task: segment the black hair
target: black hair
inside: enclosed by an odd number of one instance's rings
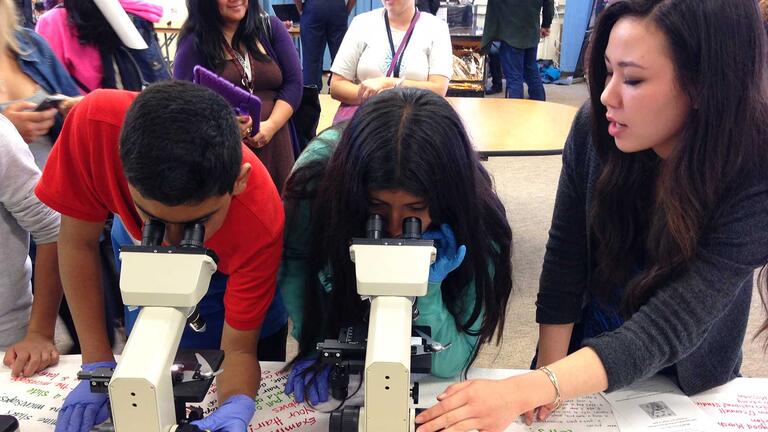
[[[622,310],[628,315],[639,309],[659,287],[675,278],[687,269],[697,250],[699,234],[717,204],[729,196],[728,190],[737,187],[739,177],[764,163],[768,118],[765,90],[766,42],[755,0],[619,0],[612,3],[602,12],[592,36],[588,66],[593,144],[604,167],[595,187],[595,198],[590,219],[595,254],[596,270],[591,289],[602,299],[607,299],[615,286],[627,286]],[[686,118],[681,141],[663,161],[652,150],[631,154],[621,152],[608,132],[607,111],[599,99],[606,86],[607,70],[604,57],[612,29],[619,19],[632,16],[656,27],[664,35],[680,87],[690,101],[691,109]],[[644,263],[644,269],[639,275],[632,277],[638,258]]]
[[[69,23],[76,29],[78,40],[83,44],[92,44],[96,46],[100,52],[107,54],[111,54],[121,43],[120,39],[93,0],[64,0],[63,4],[66,9]]]
[[[170,206],[199,203],[208,198],[232,192],[242,164],[242,150],[239,132],[232,109],[224,99],[207,88],[189,82],[169,80],[153,84],[139,94],[128,110],[120,136],[120,156],[127,181],[143,196]]]
[[[362,105],[344,130],[341,140],[326,167],[316,162],[294,171],[288,180],[284,196],[287,209],[299,199],[313,198],[312,217],[313,223],[311,265],[305,295],[304,323],[323,323],[323,325],[303,325],[300,340],[300,357],[311,354],[318,340],[327,337],[336,338],[341,327],[363,323],[367,312],[356,291],[354,266],[349,256],[348,242],[352,237],[365,237],[365,222],[369,215],[369,192],[375,190],[400,189],[426,199],[433,224],[447,223],[454,231],[458,244],[466,244],[467,254],[462,264],[446,278],[441,287],[442,296],[460,331],[479,336],[478,345],[489,342],[495,333],[497,343],[501,340],[508,299],[512,290],[511,261],[512,234],[503,205],[494,191],[490,175],[483,167],[470,142],[459,116],[445,99],[430,91],[404,88],[383,92]],[[328,267],[332,270],[333,290],[327,295],[314,275]],[[466,291],[472,285],[476,301],[468,319],[459,318],[465,304]],[[479,322],[479,330],[475,332],[470,329]]]
[[[188,16],[180,31],[179,42],[189,37],[193,38],[195,48],[203,53],[204,62],[203,66],[210,70],[214,70],[216,65],[225,60],[224,49],[226,40],[222,31],[223,20],[220,14],[217,1],[213,0],[187,0],[187,6]],[[258,61],[269,62],[270,58],[259,50],[256,43],[268,35],[262,20],[262,10],[259,0],[248,0],[247,10],[232,39],[231,46],[239,52],[239,46],[244,45],[251,56]]]

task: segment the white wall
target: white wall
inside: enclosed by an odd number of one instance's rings
[[[186,19],[187,13],[185,0],[148,0],[152,2],[163,6],[164,13],[159,25],[177,28],[181,26]],[[167,25],[170,20],[171,24]]]

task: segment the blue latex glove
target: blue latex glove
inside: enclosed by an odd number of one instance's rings
[[[255,412],[255,400],[247,395],[239,394],[230,397],[213,413],[201,420],[192,422],[191,424],[201,429],[214,432],[246,432]]]
[[[314,360],[301,360],[294,363],[285,386],[285,395],[293,394],[296,401],[303,402],[306,398],[313,405],[328,401],[329,397],[328,379],[331,369],[330,365],[321,365],[319,368],[314,366],[318,363]]]
[[[466,245],[457,246],[455,236],[452,230],[448,224],[443,223],[440,227],[440,231],[431,230],[427,231],[422,234],[422,239],[434,240],[437,253],[435,262],[431,265],[428,279],[429,283],[441,283],[447,276],[452,271],[459,267],[463,260],[466,254]]]
[[[91,393],[90,388],[90,382],[83,379],[69,394],[65,399],[56,421],[55,432],[89,432],[93,427],[106,421],[109,417],[108,395],[103,393]],[[111,361],[82,364],[82,371],[90,372],[101,367],[116,368],[116,362]]]

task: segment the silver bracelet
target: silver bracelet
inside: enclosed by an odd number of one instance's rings
[[[555,399],[552,403],[554,406],[552,410],[556,410],[562,406],[561,393],[559,383],[556,375],[548,367],[544,366],[537,369],[545,373],[551,382],[555,389],[556,393]]]

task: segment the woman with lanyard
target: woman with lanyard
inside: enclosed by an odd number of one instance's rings
[[[295,47],[284,25],[275,17],[265,16],[257,0],[188,0],[188,17],[180,32],[180,40],[173,67],[173,76],[177,79],[192,80],[194,65],[201,65],[260,98],[262,102],[261,119],[251,119],[259,124],[251,125],[248,116],[240,117],[245,142],[263,162],[280,192],[294,163],[293,136],[289,120],[300,104],[303,88],[301,67]],[[258,133],[251,138],[250,127],[258,127]]]
[[[264,16],[258,0],[188,0],[188,17],[183,26],[173,68],[174,78],[192,81],[193,66],[200,65],[259,97],[262,102],[260,119],[250,119],[247,115],[240,118],[244,142],[263,162],[280,192],[293,164],[294,156],[289,119],[300,103],[303,87],[301,70],[296,50],[286,29],[277,18]],[[285,346],[288,316],[280,296],[276,294],[262,326],[258,354],[259,360],[280,361],[285,360]],[[217,295],[223,295],[227,280],[214,276],[208,294],[218,291]],[[128,239],[124,233],[113,228],[113,240],[117,244]],[[251,127],[258,127],[258,133],[251,138]]]
[[[330,91],[333,98],[340,101],[341,105],[334,119],[334,124],[350,118],[358,106],[374,95],[386,89],[402,86],[424,88],[445,97],[452,72],[452,49],[447,23],[432,15],[418,12],[414,0],[382,0],[384,7],[356,16],[351,23],[331,68],[333,74]]]

